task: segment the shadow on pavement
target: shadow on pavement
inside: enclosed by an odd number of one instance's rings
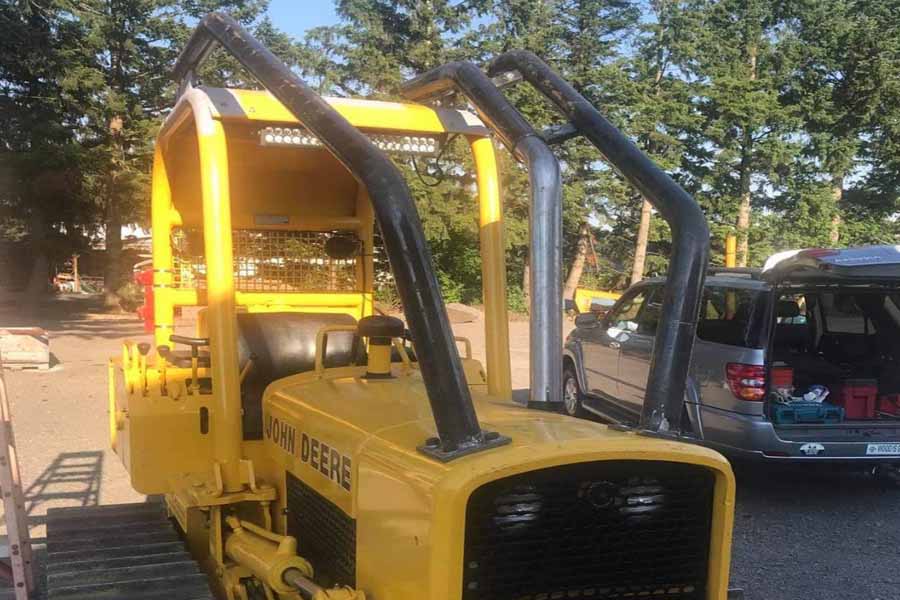
[[[29,326],[40,327],[57,336],[64,335],[90,339],[99,338],[116,339],[143,334],[142,323],[135,317],[126,313],[109,312],[104,305],[102,296],[94,295],[60,295],[45,298],[33,303],[21,301],[10,302],[0,305],[0,326],[8,327]]]
[[[95,506],[100,504],[100,488],[103,465],[103,451],[82,451],[60,453],[25,492],[26,510],[32,525],[41,524],[45,519],[45,515],[35,515],[44,505],[57,506]]]

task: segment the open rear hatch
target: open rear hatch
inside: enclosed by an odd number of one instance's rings
[[[900,454],[900,250],[892,245],[834,250],[817,249],[800,251],[766,265],[762,276],[773,285],[773,304],[767,369],[769,386],[766,402],[766,413],[784,440],[802,442],[867,442],[898,446],[884,448],[885,453]]]

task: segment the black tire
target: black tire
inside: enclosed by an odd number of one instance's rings
[[[875,466],[871,471],[877,481],[887,487],[900,487],[900,464],[896,463],[888,463]]]
[[[562,412],[570,416],[583,418],[587,416],[587,413],[583,406],[584,395],[581,391],[575,371],[574,366],[570,363],[566,363],[563,372],[563,395]]]

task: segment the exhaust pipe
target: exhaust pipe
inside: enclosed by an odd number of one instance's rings
[[[561,350],[562,346],[562,283],[560,274],[562,259],[561,242],[562,228],[561,177],[558,162],[548,145],[482,71],[472,63],[459,61],[445,64],[404,83],[401,89],[403,96],[414,101],[427,101],[455,89],[462,93],[473,105],[481,118],[515,157],[526,165],[531,187],[530,220],[530,245],[531,273],[529,290],[530,298],[530,379],[529,404],[543,407],[562,401]]]
[[[641,417],[641,429],[653,432],[665,432],[680,429],[685,389],[692,353],[709,250],[709,230],[704,216],[695,200],[595,109],[588,101],[538,57],[527,51],[512,51],[499,56],[490,66],[487,73],[492,77],[515,71],[554,104],[578,132],[589,140],[601,153],[662,215],[672,230],[673,248],[647,385],[647,391]]]
[[[368,191],[380,228],[414,343],[418,351],[419,367],[426,389],[439,438],[426,441],[418,450],[442,461],[506,443],[508,439],[491,432],[482,432],[476,415],[419,217],[410,191],[402,175],[390,159],[232,18],[217,12],[202,19],[176,63],[173,74],[184,90],[191,86],[196,69],[214,47],[220,45],[235,58],[307,128],[320,139],[323,144]]]

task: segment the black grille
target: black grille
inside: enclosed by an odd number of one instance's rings
[[[355,586],[356,558],[356,522],[339,508],[288,472],[286,476],[288,519],[288,534],[297,538],[299,554],[311,562],[315,570],[317,583],[329,587],[336,585]]]
[[[467,505],[463,590],[463,600],[645,599],[650,600],[699,600],[706,597],[714,475],[704,468],[676,463],[641,461],[610,461],[561,466],[527,473],[486,484],[473,493]]]

